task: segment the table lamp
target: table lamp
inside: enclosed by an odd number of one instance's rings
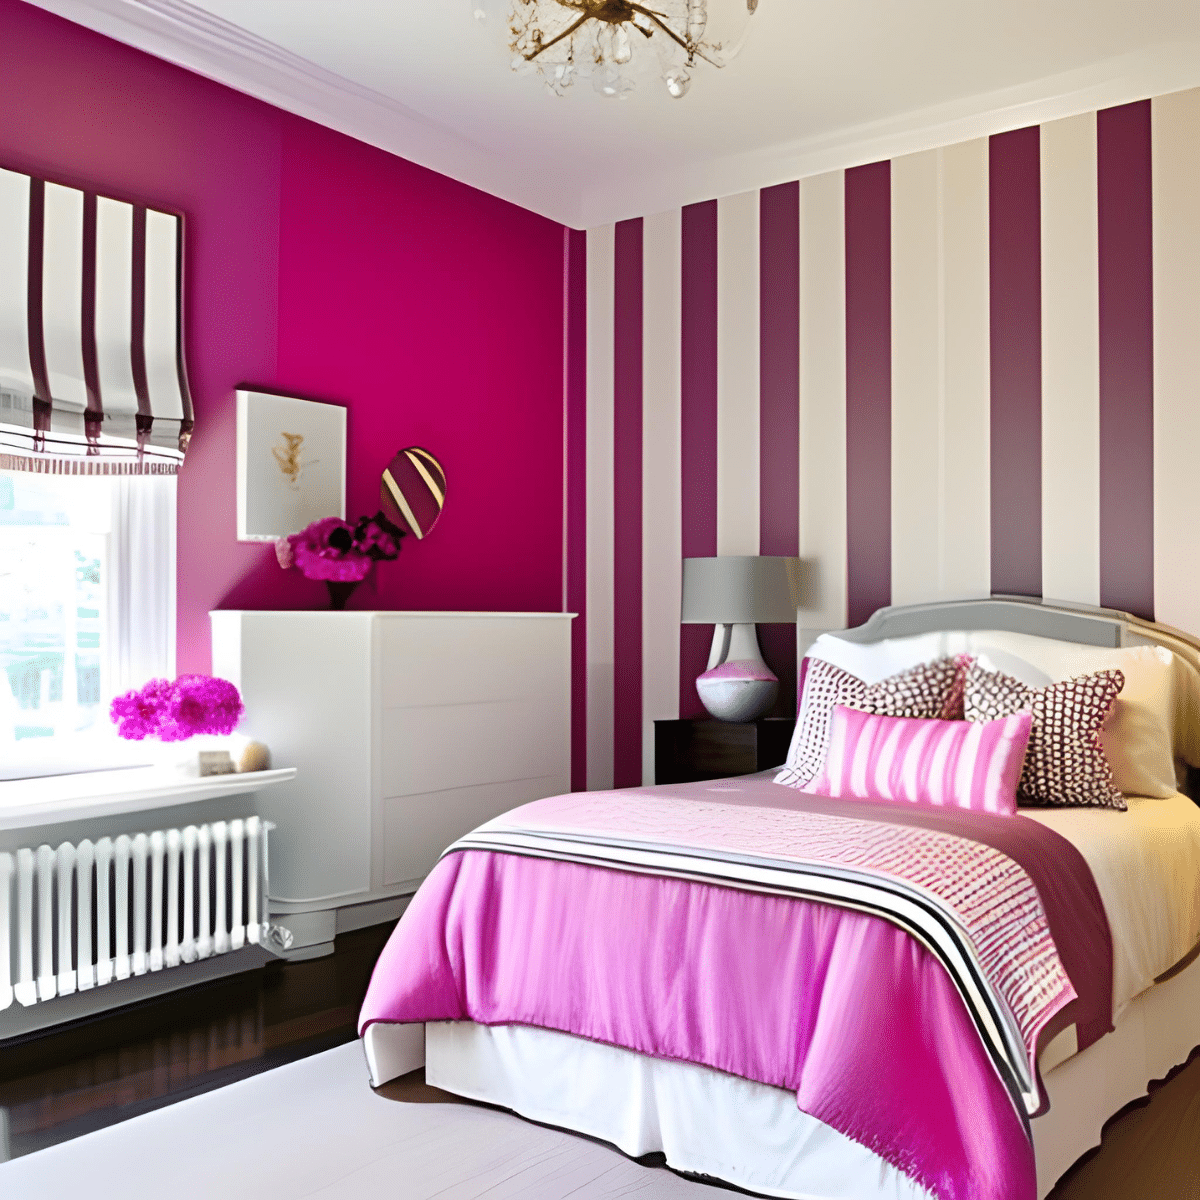
[[[682,623],[715,624],[712,647],[706,671],[697,678],[696,687],[704,706],[713,717],[727,722],[749,722],[770,709],[778,693],[778,679],[762,659],[755,623],[796,623],[800,586],[800,558],[777,556],[721,556],[683,559]]]

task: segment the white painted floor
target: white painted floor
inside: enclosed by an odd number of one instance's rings
[[[0,1165],[1,1200],[108,1200],[434,1200],[517,1200],[609,1200],[633,1196],[640,1200],[713,1200],[728,1193],[632,1162],[607,1146],[528,1123],[506,1113],[458,1104],[396,1102],[371,1091],[360,1045],[356,1042]]]

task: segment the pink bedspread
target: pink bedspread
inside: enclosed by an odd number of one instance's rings
[[[379,959],[359,1023],[470,1019],[485,1024],[522,1023],[574,1034],[659,1057],[698,1063],[795,1092],[800,1109],[866,1146],[944,1200],[1030,1200],[1036,1194],[1033,1154],[1026,1128],[945,968],[923,945],[888,920],[844,907],[695,880],[470,848],[444,856],[417,894]],[[830,806],[758,781],[737,786],[750,829],[773,810]],[[561,801],[544,801],[508,815],[510,819],[561,819]],[[655,791],[678,797],[682,788],[609,793],[617,811],[631,801],[653,805]],[[1057,1012],[1075,993],[1070,988],[1048,1007]],[[696,796],[715,801],[709,785],[695,785]]]

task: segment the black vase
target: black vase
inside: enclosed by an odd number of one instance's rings
[[[334,610],[344,610],[348,600],[361,581],[341,581],[325,580],[331,600],[331,605]]]

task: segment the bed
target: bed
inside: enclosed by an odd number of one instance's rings
[[[610,1142],[634,1157],[659,1152],[673,1168],[767,1195],[791,1197],[1042,1197],[1081,1154],[1098,1142],[1102,1123],[1200,1045],[1200,809],[1174,785],[1127,799],[1127,811],[1021,808],[1021,820],[986,814],[909,814],[788,789],[763,776],[543,801],[483,826],[449,851],[409,909],[378,967],[359,1021],[373,1084],[424,1065],[431,1085]],[[1200,762],[1200,652],[1188,636],[1117,613],[1006,599],[883,609],[864,626],[821,641],[811,654],[869,678],[934,654],[1028,655],[1065,680],[1080,663],[1136,645],[1169,650],[1171,697],[1158,707],[1178,767]],[[882,888],[877,865],[915,848],[946,869],[905,889],[891,865]],[[1002,905],[985,886],[1001,871],[1012,871]],[[973,870],[982,883],[953,887]]]

